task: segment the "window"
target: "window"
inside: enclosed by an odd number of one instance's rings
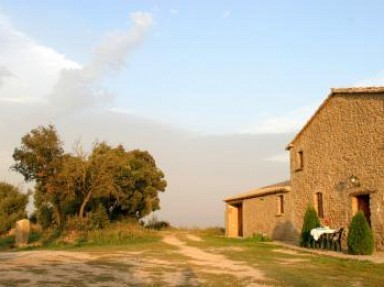
[[[323,194],[321,192],[317,192],[319,193],[316,193],[315,202],[315,207],[317,211],[319,219],[320,218],[324,218],[323,200]]]
[[[304,157],[303,152],[302,150],[298,152],[297,155],[297,170],[302,170],[304,166]]]
[[[284,197],[283,195],[279,195],[277,198],[277,214],[279,215],[284,214]]]

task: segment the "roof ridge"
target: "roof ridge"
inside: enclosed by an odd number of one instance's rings
[[[312,115],[295,136],[286,147],[286,150],[289,150],[292,146],[295,141],[310,124],[316,116],[324,107],[333,96],[337,94],[367,94],[384,93],[384,86],[369,86],[367,87],[360,87],[338,88],[331,88],[331,92],[330,93]]]
[[[366,87],[357,87],[339,88],[331,88],[331,94],[342,93],[379,93],[384,92],[384,86],[368,86]]]

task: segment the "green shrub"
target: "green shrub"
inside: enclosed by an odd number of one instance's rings
[[[310,234],[311,230],[320,226],[320,223],[317,214],[316,210],[311,206],[309,206],[306,211],[304,216],[304,220],[301,232],[300,239],[300,246],[305,247],[311,247],[312,237]]]
[[[86,232],[90,230],[91,228],[91,220],[88,216],[82,218],[78,216],[71,216],[69,217],[68,217],[66,222],[65,229],[68,231],[73,231]]]
[[[47,229],[51,227],[53,220],[53,212],[52,208],[46,206],[42,206],[39,210],[34,213],[37,219],[37,222],[41,225],[43,229]]]
[[[14,226],[16,221],[27,217],[26,210],[26,206],[28,202],[28,194],[22,194],[18,188],[12,185],[0,181],[0,234],[5,234]]]
[[[14,247],[15,243],[15,236],[13,235],[8,235],[6,236],[0,236],[0,250],[4,250],[9,249]]]
[[[104,228],[108,226],[110,222],[107,212],[104,206],[100,203],[96,209],[92,212],[90,216],[91,220],[92,228],[95,229],[100,229]]]
[[[147,223],[145,226],[147,228],[157,230],[161,230],[166,229],[170,227],[170,224],[166,221],[161,221],[156,218],[157,217],[152,217]]]
[[[259,233],[255,233],[251,238],[252,241],[259,242],[270,242],[273,240],[266,235],[267,234]]]
[[[158,235],[153,231],[144,228],[137,223],[111,223],[109,226],[103,229],[93,230],[88,233],[88,242],[97,245],[120,245],[129,244],[135,242],[150,242],[158,240]]]
[[[42,233],[35,232],[31,232],[29,235],[29,237],[28,242],[30,243],[34,243],[39,241],[42,237]]]
[[[217,236],[224,236],[225,234],[225,229],[223,227],[213,226],[205,228],[202,230],[204,234],[208,235]]]
[[[352,219],[349,229],[347,242],[348,248],[348,252],[352,254],[367,255],[372,254],[374,249],[374,244],[373,235],[370,227],[362,211],[358,211]]]

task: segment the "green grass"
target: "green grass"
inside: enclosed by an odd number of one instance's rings
[[[106,248],[115,250],[128,248],[133,245],[138,246],[159,242],[161,238],[158,231],[146,229],[137,224],[129,223],[115,223],[106,228],[98,230],[80,231],[50,230],[45,230],[44,233],[32,233],[30,236],[29,243],[35,243],[31,245],[16,249],[21,251],[30,250],[41,250],[45,249],[54,250],[72,250],[77,251],[98,250],[96,249],[102,250]],[[10,238],[0,238],[0,249],[10,248],[14,242],[14,239]],[[69,236],[72,239],[68,240]]]
[[[21,285],[19,284],[26,284],[30,282],[30,280],[26,279],[12,279],[14,280],[8,279],[10,280],[2,280],[0,281],[2,285],[2,286],[9,287],[16,287]]]
[[[205,249],[214,247],[230,259],[245,262],[250,265],[263,271],[268,277],[272,278],[277,286],[309,286],[313,287],[322,286],[331,286],[336,287],[352,286],[359,284],[358,286],[384,286],[384,264],[376,264],[371,262],[337,258],[321,255],[315,255],[304,252],[300,252],[296,255],[282,253],[272,251],[278,249],[282,249],[281,246],[259,242],[253,238],[247,239],[230,239],[212,234],[203,234],[204,242],[190,242],[189,244]],[[230,250],[223,248],[229,246],[241,248],[234,248]],[[303,262],[296,262],[293,260],[306,260]]]
[[[43,268],[31,267],[30,267],[26,269],[27,272],[38,275],[42,275],[47,274],[47,270]]]

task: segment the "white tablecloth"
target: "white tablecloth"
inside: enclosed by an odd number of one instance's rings
[[[315,241],[319,241],[318,240],[322,234],[327,234],[336,232],[337,231],[328,227],[320,227],[318,228],[312,229],[310,232],[311,236],[313,237]]]

